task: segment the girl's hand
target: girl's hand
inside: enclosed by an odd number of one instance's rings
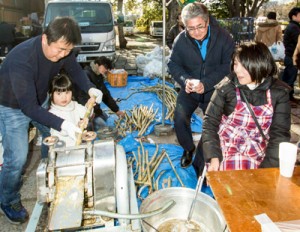
[[[86,129],[88,124],[88,118],[83,118],[85,119],[81,119],[78,124],[79,127],[82,128]]]
[[[218,158],[212,158],[210,162],[210,164],[208,168],[208,171],[218,171],[219,169],[220,163]]]
[[[95,106],[96,104],[95,99],[96,98],[93,97],[89,98],[89,99],[86,104],[86,107],[87,109],[89,105],[91,105]]]

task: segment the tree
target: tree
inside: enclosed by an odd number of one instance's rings
[[[123,28],[124,20],[124,16],[122,12],[123,4],[123,0],[118,0],[117,9],[119,13],[119,18],[120,18],[118,22],[118,33],[119,43],[120,49],[125,49],[127,44],[127,40],[125,38]]]
[[[215,13],[219,16],[223,16],[231,18],[234,17],[256,17],[258,10],[266,3],[270,1],[268,0],[210,0],[208,4],[209,10]],[[226,6],[225,13],[223,13],[224,9],[222,9],[224,5]]]

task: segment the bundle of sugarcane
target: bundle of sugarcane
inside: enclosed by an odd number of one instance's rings
[[[175,168],[168,154],[164,149],[159,154],[159,148],[156,143],[156,148],[154,153],[150,159],[149,158],[148,150],[145,149],[143,144],[140,140],[140,146],[138,147],[137,156],[133,151],[133,157],[127,160],[131,167],[135,161],[135,169],[134,176],[136,177],[135,184],[141,187],[148,186],[148,194],[160,188],[159,185],[160,178],[166,170],[162,170],[157,176],[157,178],[154,177],[154,175],[162,161],[166,158],[175,174],[182,187],[185,187]],[[171,187],[171,179],[169,178],[165,180],[168,182],[167,187]]]
[[[164,100],[166,107],[168,110],[168,112],[166,116],[165,115],[165,119],[168,119],[173,120],[176,103],[177,93],[173,88],[167,85],[165,85],[165,99],[163,96],[163,86],[162,84],[158,84],[155,86],[150,86],[144,87],[139,89],[139,92],[152,92],[157,94],[158,97],[162,102],[164,98]]]
[[[124,137],[125,135],[126,137],[126,132],[130,132],[130,133],[134,130],[138,130],[138,136],[142,136],[145,132],[149,126],[155,119],[155,117],[158,111],[158,107],[154,113],[153,107],[153,103],[149,109],[147,106],[142,105],[138,106],[134,106],[129,115],[126,111],[124,117],[115,120],[115,124],[119,134]]]

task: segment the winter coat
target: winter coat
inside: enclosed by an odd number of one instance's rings
[[[290,21],[288,25],[285,30],[284,34],[283,41],[285,48],[285,55],[292,58],[297,44],[298,38],[298,37],[300,34],[300,24],[295,21]]]
[[[6,22],[1,22],[0,25],[0,32],[1,30],[0,37],[0,45],[2,44],[6,45],[7,44],[13,44],[15,40],[15,29],[13,25],[9,24]]]
[[[270,137],[266,151],[266,155],[260,167],[278,167],[279,165],[278,150],[280,142],[290,142],[291,110],[289,100],[289,96],[290,88],[284,82],[272,77],[266,78],[265,81],[253,90],[250,90],[245,84],[244,86],[238,85],[238,81],[234,75],[230,75],[229,79],[222,80],[216,88],[207,109],[203,124],[202,142],[204,157],[206,162],[209,162],[211,158],[218,158],[222,162],[222,152],[220,146],[220,141],[218,133],[220,123],[223,114],[227,116],[231,114],[235,108],[237,101],[235,89],[237,85],[244,93],[249,103],[255,106],[259,106],[267,103],[266,91],[270,88],[271,92],[272,105],[274,110],[272,121],[269,133],[269,137]]]
[[[84,106],[75,101],[71,101],[68,105],[64,106],[59,106],[52,103],[50,108],[49,111],[50,112],[57,116],[66,120],[69,122],[73,123],[74,125],[78,125],[78,124],[82,118],[84,118],[85,114],[87,110]],[[64,142],[66,147],[73,146],[75,146],[76,141],[75,141],[70,137],[69,137],[67,132],[62,130],[61,131],[57,131],[57,130],[51,128],[50,132],[52,136],[56,136],[60,139],[59,140]]]
[[[180,84],[183,90],[185,87],[185,80],[191,78],[198,79],[203,83],[205,91],[204,94],[204,102],[209,102],[214,86],[220,81],[230,72],[230,67],[231,57],[235,48],[235,44],[229,33],[224,29],[219,26],[214,18],[210,17],[210,38],[207,47],[207,51],[205,61],[201,56],[199,48],[196,42],[186,31],[179,34],[175,41],[174,40],[173,48],[168,65],[169,70],[172,76],[178,84]],[[196,93],[191,93],[190,96],[197,99],[200,95]]]
[[[104,82],[104,78],[101,74],[97,75],[92,69],[90,66],[85,66],[84,70],[88,77],[91,82],[95,85],[97,89],[101,90],[103,94],[102,102],[106,104],[112,111],[116,113],[118,110],[119,112],[119,107],[116,102],[112,97]],[[89,95],[82,91],[76,88],[75,95],[75,97],[80,104],[85,104],[89,98]],[[99,103],[94,106],[94,111],[95,117],[100,117],[104,114],[103,113]]]
[[[277,21],[276,20],[268,19],[266,22],[258,24],[258,27],[256,32],[255,41],[264,43],[264,44],[268,46],[268,47],[272,45],[276,42],[282,41],[282,31],[281,27]]]
[[[172,46],[175,39],[177,35],[181,32],[179,27],[181,26],[177,23],[178,24],[173,25],[170,30],[168,34],[166,39],[166,43],[170,50],[171,48],[172,50]],[[183,29],[184,31],[184,28]]]
[[[35,121],[60,131],[63,120],[60,118],[50,113],[41,106],[47,98],[48,87],[49,81],[63,69],[68,73],[73,83],[78,85],[84,91],[88,92],[89,89],[94,86],[88,79],[81,67],[76,60],[74,52],[72,52],[67,56],[57,62],[53,62],[47,59],[44,54],[42,48],[42,36],[37,36],[20,44],[10,51],[0,68],[0,105],[1,105],[15,109],[21,109],[24,114]]]

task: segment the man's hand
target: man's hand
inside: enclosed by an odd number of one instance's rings
[[[64,120],[61,126],[61,130],[62,130],[66,133],[67,133],[69,137],[75,141],[76,141],[76,133],[77,133],[81,134],[82,132],[79,127],[78,127],[72,123],[68,121]]]
[[[197,79],[187,79],[185,83],[186,85],[185,89],[186,93],[188,93],[195,92],[199,94],[203,94],[204,92],[204,87],[203,83],[199,81],[197,84],[195,81]]]
[[[96,103],[100,104],[102,101],[103,94],[101,90],[94,88],[90,88],[88,92],[88,93],[92,99],[92,97],[95,97],[96,101]]]
[[[120,111],[120,110],[116,112],[117,116],[120,118],[124,117],[125,113],[124,111]]]

